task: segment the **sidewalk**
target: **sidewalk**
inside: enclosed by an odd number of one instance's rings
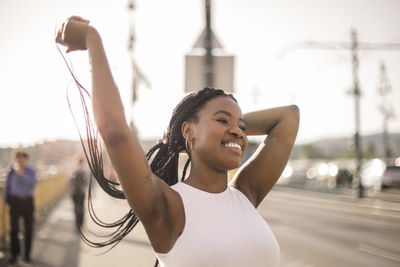
[[[150,266],[154,266],[155,256],[146,236],[143,228],[139,225],[112,250],[101,255],[98,254],[105,252],[108,249],[91,248],[82,241],[75,228],[72,202],[66,195],[48,215],[44,222],[36,227],[32,252],[32,265],[25,264],[21,261],[17,266],[58,267],[105,267],[116,266],[121,267],[142,266],[146,267]],[[108,223],[121,217],[129,210],[125,200],[112,199],[100,190],[96,188],[93,201],[97,216]],[[107,230],[97,228],[86,213],[86,224],[89,229],[97,234],[107,234]],[[8,266],[7,257],[0,260],[0,267]],[[92,235],[87,235],[93,239],[96,238]],[[8,250],[4,254],[8,257]]]
[[[154,266],[156,257],[148,240],[145,232],[141,224],[138,224],[132,232],[127,236],[115,247],[111,250],[101,255],[98,254],[105,252],[108,249],[102,248],[92,248],[82,242],[80,244],[79,262],[77,266],[82,267],[96,266],[97,267],[108,267],[113,266],[124,267],[141,266],[145,267]],[[126,200],[119,200],[108,196],[98,187],[93,198],[94,198],[93,204],[97,216],[105,222],[110,222],[115,221],[123,216],[130,210]],[[86,217],[86,222],[91,230],[98,234],[104,234],[109,233],[108,229],[100,228],[94,224],[90,218]],[[91,238],[95,238],[92,234]]]

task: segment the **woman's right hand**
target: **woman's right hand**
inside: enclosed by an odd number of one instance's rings
[[[67,21],[63,23],[60,29],[58,30],[56,38],[56,42],[63,45],[67,47],[67,53],[72,51],[79,50],[87,50],[87,38],[91,29],[92,31],[94,28],[89,25],[90,21],[82,18],[78,16],[72,16],[67,19]]]

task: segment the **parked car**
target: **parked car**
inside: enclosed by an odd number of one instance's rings
[[[351,171],[347,169],[339,169],[336,175],[336,187],[350,187],[353,181],[353,175]]]
[[[382,189],[395,188],[400,188],[400,166],[388,166],[382,175],[381,186]]]

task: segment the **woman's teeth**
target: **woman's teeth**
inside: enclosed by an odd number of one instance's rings
[[[241,146],[239,144],[235,143],[226,143],[225,146],[228,147],[237,148],[241,150]]]

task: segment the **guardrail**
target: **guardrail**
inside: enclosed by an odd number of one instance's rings
[[[66,176],[63,172],[59,174],[44,177],[38,181],[38,183],[35,189],[34,197],[35,209],[35,216],[38,217],[45,211],[65,192],[66,184]],[[9,221],[9,207],[3,201],[3,193],[4,191],[2,186],[0,186],[0,247],[6,247],[6,235],[9,231],[10,224]]]

